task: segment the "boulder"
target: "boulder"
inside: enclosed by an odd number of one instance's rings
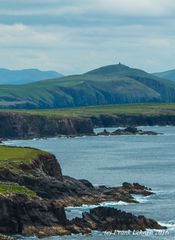
[[[105,129],[101,132],[97,133],[98,137],[99,136],[103,135],[101,136],[107,136],[111,135],[111,133]]]
[[[104,207],[96,207],[98,208],[91,209],[90,212],[83,213],[83,222],[86,228],[88,226],[89,228],[93,230],[104,231],[108,231],[113,232],[117,230],[124,231],[130,230],[131,231],[144,231],[147,229],[165,229],[167,228],[160,225],[155,221],[151,219],[146,218],[143,216],[135,216],[131,213],[127,213],[123,211],[112,208]]]

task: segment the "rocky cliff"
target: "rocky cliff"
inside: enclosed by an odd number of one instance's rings
[[[96,230],[111,232],[115,232],[116,230],[123,231],[128,231],[126,230],[135,231],[146,231],[146,229],[165,229],[161,226],[155,221],[151,219],[146,218],[143,216],[134,216],[133,214],[118,210],[113,208],[101,207],[96,207],[98,208],[91,209],[89,213],[85,212],[84,214],[83,212],[83,225],[81,219],[77,219],[73,220],[73,222],[77,222],[77,224],[85,226],[91,229]]]
[[[33,191],[41,198],[59,200],[59,206],[66,206],[75,205],[79,206],[85,203],[89,203],[89,204],[102,202],[105,201],[118,201],[135,202],[134,197],[133,199],[132,194],[136,194],[149,195],[153,193],[148,189],[143,187],[139,185],[129,185],[121,187],[104,187],[106,186],[94,187],[88,180],[78,180],[67,176],[63,176],[61,170],[60,166],[54,155],[36,149],[15,147],[0,146],[0,152],[8,152],[4,154],[8,157],[2,159],[0,158],[0,182],[10,183],[8,182],[19,184],[20,186],[24,186]],[[12,150],[15,155],[18,151],[18,156],[11,159],[11,155],[7,154]],[[28,154],[34,155],[33,159],[29,161],[25,160],[25,159]]]
[[[42,200],[43,199],[35,198],[31,199],[24,195],[18,195],[6,196],[0,195],[0,233],[21,234],[25,232],[25,230],[33,226],[33,227],[44,226],[44,227],[58,225],[66,225],[67,219],[65,213],[64,208],[58,207],[56,203]]]
[[[62,135],[93,135],[93,127],[92,123],[90,119],[78,118],[71,118],[51,117],[43,116],[20,113],[8,112],[0,112],[0,139],[7,139],[5,138],[11,139],[24,138],[22,139],[29,138],[52,137]]]
[[[163,126],[168,125],[175,125],[175,115],[154,115],[150,116],[142,115],[103,115],[87,117],[63,117],[53,116],[55,117],[47,116],[35,115],[22,113],[8,112],[0,112],[0,139],[21,139],[36,138],[49,137],[62,136],[62,135],[71,137],[75,136],[90,135],[94,135],[93,129],[96,127],[116,127],[139,126],[150,126],[159,125]]]
[[[105,201],[122,201],[136,203],[136,201],[131,194],[141,194],[145,196],[153,194],[150,189],[135,183],[133,184],[125,183],[120,187],[110,187],[102,186],[94,187],[88,180],[79,180],[62,175],[61,169],[59,163],[53,155],[43,151],[35,149],[14,147],[0,146],[0,214],[0,233],[10,233],[31,235],[36,234],[40,236],[51,235],[57,234],[62,235],[74,233],[88,233],[95,229],[101,231],[106,230],[106,226],[102,218],[102,214],[106,222],[111,216],[114,222],[119,221],[116,219],[122,219],[125,223],[126,229],[130,229],[128,222],[123,219],[123,216],[127,217],[130,216],[130,220],[135,223],[132,230],[136,230],[140,229],[144,230],[148,227],[160,229],[161,226],[144,218],[140,219],[131,215],[121,214],[103,209],[103,211],[90,212],[90,215],[87,214],[82,216],[82,219],[76,219],[69,221],[66,217],[64,206],[79,206],[83,204],[98,204]],[[92,221],[94,214],[100,219],[96,223]],[[115,225],[112,230],[117,230],[119,226]]]
[[[157,125],[162,126],[170,125],[174,126],[175,124],[175,115],[169,115],[165,114],[157,115],[145,115],[139,114],[129,115],[120,114],[116,115],[105,115],[93,116],[90,118],[94,127],[118,127],[137,126],[153,126]]]

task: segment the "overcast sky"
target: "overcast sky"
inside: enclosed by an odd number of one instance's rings
[[[130,66],[144,69],[150,72],[165,70],[175,68],[175,0],[0,0],[0,67],[14,69],[29,68],[52,69],[67,74],[82,73],[99,66],[113,64],[120,62]]]

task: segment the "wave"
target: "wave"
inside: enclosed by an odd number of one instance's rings
[[[79,212],[89,211],[89,210],[100,206],[105,207],[110,207],[112,208],[120,206],[125,206],[133,203],[129,203],[122,201],[117,201],[119,202],[113,201],[109,201],[111,202],[104,202],[97,204],[84,204],[80,206],[76,207],[70,206],[65,208],[66,210],[70,212],[71,211],[81,211]],[[145,203],[149,202],[152,196],[153,196],[155,195],[148,196],[136,195],[133,194],[134,199],[140,203]]]
[[[84,212],[82,211],[87,211],[94,208],[101,206],[106,207],[124,206],[130,204],[122,201],[118,201],[120,202],[105,202],[98,204],[93,204],[89,205],[87,204],[83,204],[83,205],[78,207],[74,207],[70,206],[71,207],[66,207],[66,210],[71,211],[76,211],[78,210]]]
[[[162,195],[167,194],[165,195],[170,194],[174,194],[175,193],[175,189],[168,189],[166,190],[155,190],[154,193],[157,194]]]
[[[3,145],[10,145],[8,146],[14,145],[18,142],[14,140],[15,141],[10,141],[6,140],[8,141],[3,141]]]
[[[171,231],[175,232],[175,220],[172,220],[168,221],[162,221],[161,223],[161,221],[158,223],[164,226],[167,227],[168,231],[169,231],[173,232]]]
[[[150,201],[152,197],[153,199],[154,195],[146,196],[133,194],[132,195],[136,201],[138,201],[140,203],[146,203]]]

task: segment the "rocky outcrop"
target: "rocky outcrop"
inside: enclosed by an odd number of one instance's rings
[[[0,196],[0,213],[1,211],[0,220],[0,232],[4,234],[8,233],[9,234],[37,235],[41,237],[52,235],[68,235],[73,233],[76,234],[87,234],[94,230],[101,231],[108,231],[113,232],[117,230],[144,231],[147,229],[166,229],[159,225],[156,221],[140,216],[137,217],[129,213],[123,212],[119,210],[112,208],[102,207],[98,207],[91,210],[82,214],[82,218],[76,218],[71,220],[67,220],[65,212],[63,207],[60,207],[56,201],[50,201],[37,198],[30,199],[23,195],[18,195],[16,196]]]
[[[13,171],[13,170],[6,167],[0,167],[0,181],[7,182],[11,182],[20,183],[21,185],[25,185],[25,180],[27,183],[27,179],[32,181],[42,179],[48,179],[49,182],[49,178],[55,179],[57,181],[63,181],[63,178],[61,168],[59,163],[55,157],[54,155],[47,153],[45,154],[39,154],[32,162],[28,163],[20,163],[18,171]],[[7,150],[8,152],[8,148],[7,146]],[[24,149],[26,148],[21,148]]]
[[[23,195],[12,196],[0,196],[0,233],[22,234],[27,228],[32,226],[35,227],[41,226],[45,227],[57,225],[66,225],[67,221],[65,213],[64,208],[60,207],[57,207],[57,205],[54,201],[50,202],[38,198],[30,199]]]
[[[168,125],[175,125],[175,115],[154,115],[150,116],[142,115],[103,115],[87,117],[70,117],[46,116],[27,114],[23,113],[7,112],[0,112],[0,142],[6,139],[21,139],[36,138],[62,136],[72,137],[79,136],[89,135],[91,136],[95,135],[93,129],[96,127],[114,127],[143,126],[150,126],[159,125],[163,126]],[[105,135],[110,135],[107,131],[102,134]]]
[[[98,136],[102,135],[103,136],[118,135],[156,135],[161,134],[153,131],[145,131],[138,129],[134,127],[128,127],[124,129],[118,129],[112,132],[108,132],[105,128],[104,131],[100,132],[97,134]]]
[[[140,185],[136,186],[138,184],[128,184],[128,189],[124,186],[118,187],[110,187],[102,186],[96,187],[92,186],[94,188],[88,187],[77,180],[70,178],[68,180],[64,178],[64,182],[66,187],[63,191],[68,193],[66,194],[61,193],[58,199],[58,204],[65,207],[70,206],[80,206],[84,204],[95,204],[97,205],[104,202],[117,202],[121,201],[131,203],[137,203],[137,202],[132,195],[134,194],[139,195],[148,196],[153,194],[151,190],[152,189],[148,189],[145,187]]]
[[[90,119],[82,118],[74,118],[50,117],[38,115],[34,115],[21,113],[7,112],[0,112],[0,140],[7,139],[17,139],[34,138],[51,137],[65,135],[69,136],[70,135],[75,136],[90,135],[94,135],[92,123]]]
[[[46,116],[27,114],[23,113],[7,112],[0,112],[0,141],[7,139],[21,139],[36,138],[62,136],[72,137],[79,136],[88,135],[92,136],[95,135],[93,129],[96,127],[117,127],[140,126],[150,126],[159,125],[163,126],[168,125],[175,125],[175,115],[154,115],[150,116],[142,115],[120,115],[122,114],[114,115],[103,115],[87,117],[70,117]],[[105,135],[110,135],[107,131],[102,134]]]
[[[35,149],[38,153],[38,157],[25,164],[24,163],[17,165],[15,169],[6,166],[0,168],[0,184],[5,183],[10,187],[14,183],[18,183],[18,185],[24,186],[37,194],[33,195],[27,195],[19,193],[0,193],[0,233],[10,233],[31,235],[35,234],[40,236],[55,235],[65,235],[73,233],[80,233],[84,234],[89,233],[94,229],[102,231],[107,230],[107,225],[111,222],[113,227],[111,231],[116,230],[125,224],[125,229],[131,229],[131,224],[133,230],[144,229],[149,226],[152,228],[155,227],[159,229],[159,225],[154,222],[143,217],[135,217],[129,214],[113,211],[105,208],[103,209],[97,209],[88,213],[83,214],[82,220],[77,218],[71,221],[66,218],[64,207],[67,206],[80,206],[83,204],[97,204],[108,201],[122,201],[135,203],[138,202],[134,199],[133,194],[137,194],[147,196],[153,194],[151,190],[137,183],[132,184],[128,183],[124,183],[121,187],[111,187],[101,186],[95,187],[88,181],[83,179],[79,180],[66,176],[62,175],[61,169],[59,164],[54,156],[48,153],[40,154],[40,151]],[[116,221],[123,221],[117,228]],[[26,150],[26,148],[21,148],[22,150]]]
[[[8,236],[0,234],[0,240],[15,240],[15,238]]]
[[[63,179],[61,168],[59,163],[55,156],[51,154],[41,154],[43,155],[39,155],[36,159],[33,160],[31,164],[21,164],[20,167],[22,171],[23,171],[25,175],[29,172],[31,177],[31,172],[34,177],[42,176],[51,177],[56,179],[62,181]]]
[[[118,210],[113,208],[101,207],[96,207],[98,208],[91,209],[90,212],[86,212],[82,214],[82,218],[75,218],[70,221],[68,220],[63,224],[48,226],[29,226],[24,229],[23,234],[28,235],[34,234],[43,237],[51,235],[58,235],[83,234],[88,234],[95,230],[96,231],[106,231],[114,233],[118,231],[145,231],[148,229],[154,229],[161,230],[167,228],[160,225],[155,221],[151,219],[147,218],[143,216],[134,216],[133,214]]]
[[[108,187],[104,186],[94,187],[89,181],[85,180],[78,180],[67,176],[63,176],[60,165],[55,156],[46,152],[40,151],[36,149],[33,149],[37,155],[33,160],[25,163],[25,161],[19,162],[15,169],[5,166],[0,168],[0,181],[8,183],[16,183],[22,186],[24,186],[33,191],[40,197],[46,199],[50,199],[59,200],[59,206],[67,206],[74,205],[79,206],[85,203],[96,204],[105,201],[116,201],[135,202],[135,201],[132,195],[133,193],[145,195],[149,195],[152,194],[151,190],[143,186],[134,184],[126,185],[126,183],[121,187]],[[5,146],[7,151],[13,150],[15,155],[16,150],[23,152],[33,150],[30,148],[25,148],[9,147]]]
[[[174,126],[175,124],[175,115],[164,114],[158,115],[146,115],[138,114],[133,115],[129,114],[120,114],[106,115],[108,114],[105,115],[93,116],[90,118],[94,127],[119,127],[138,126],[153,126],[157,125],[162,126],[170,125]]]
[[[143,216],[134,216],[133,214],[118,210],[113,208],[103,207],[99,207],[92,209],[88,212],[83,213],[83,215],[82,219],[75,218],[72,222],[76,225],[81,226],[81,228],[85,227],[86,228],[99,231],[106,231],[113,232],[117,230],[124,231],[130,230],[131,231],[146,231],[146,229],[165,229],[167,228],[161,226],[155,221],[151,219],[146,218]]]
[[[80,206],[83,204],[96,204],[107,201],[120,201],[131,202],[135,203],[136,201],[132,195],[133,194],[141,194],[145,196],[153,194],[151,190],[143,186],[134,184],[128,184],[128,188],[124,185],[121,187],[108,187],[104,186],[94,187],[89,181],[85,180],[78,180],[67,176],[63,176],[58,174],[59,178],[52,177],[48,175],[39,168],[39,171],[38,169],[30,171],[20,172],[20,174],[14,173],[9,170],[5,169],[0,169],[0,181],[17,183],[28,188],[37,193],[38,196],[45,199],[52,199],[57,200],[59,205],[64,207],[69,206]]]

